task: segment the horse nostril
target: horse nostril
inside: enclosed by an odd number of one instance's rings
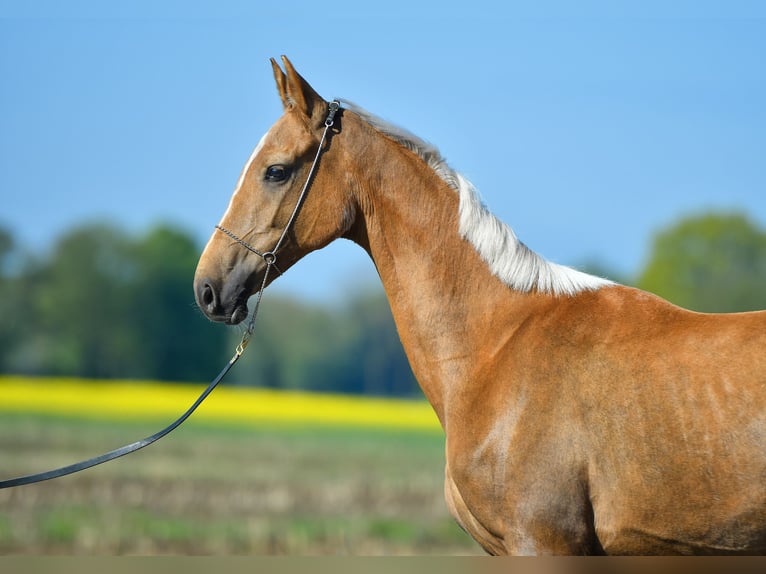
[[[204,281],[200,287],[199,294],[199,302],[203,308],[209,311],[213,311],[217,302],[216,294],[212,285],[208,281]]]

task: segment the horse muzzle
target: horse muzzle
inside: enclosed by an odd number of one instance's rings
[[[199,308],[208,319],[232,325],[239,324],[248,317],[247,299],[252,295],[254,282],[252,274],[234,270],[226,276],[220,279],[216,279],[211,276],[200,272],[194,279],[194,289],[196,301]]]

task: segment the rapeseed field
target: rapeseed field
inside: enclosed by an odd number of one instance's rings
[[[64,478],[0,491],[0,554],[108,555],[351,554],[355,555],[472,554],[481,551],[450,517],[443,496],[445,438],[427,402],[234,388],[221,384],[179,430],[148,449]],[[194,401],[205,385],[12,377],[0,377],[0,449],[3,479],[70,464],[153,432],[174,419]]]
[[[192,416],[195,421],[260,426],[320,426],[366,428],[390,430],[440,432],[439,422],[426,400],[407,400],[232,387],[220,384]],[[0,412],[37,414],[111,420],[172,419],[184,412],[194,401],[205,386],[139,381],[86,380],[73,378],[47,378],[0,376]]]

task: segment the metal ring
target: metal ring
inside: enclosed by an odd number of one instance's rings
[[[338,100],[334,100],[329,103],[329,108],[327,117],[324,124],[327,128],[331,127],[334,123],[334,119],[337,112],[340,108],[340,103]]]
[[[275,265],[276,261],[277,258],[275,253],[271,251],[267,252],[266,252],[261,255],[267,265]]]

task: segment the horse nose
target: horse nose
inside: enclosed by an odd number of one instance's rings
[[[197,284],[196,295],[198,304],[200,308],[206,315],[211,316],[216,315],[219,309],[220,299],[219,295],[215,287],[209,279],[203,279]]]

